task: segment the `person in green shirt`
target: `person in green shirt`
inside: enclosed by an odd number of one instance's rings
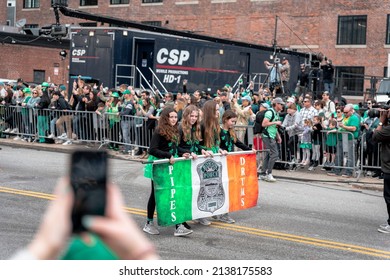
[[[262,173],[259,175],[260,179],[270,182],[277,182],[272,175],[272,170],[276,161],[279,156],[278,146],[281,142],[281,138],[278,132],[278,126],[282,126],[282,122],[280,121],[279,114],[283,109],[285,103],[282,99],[278,97],[273,99],[272,104],[272,108],[268,110],[265,114],[262,124],[264,128],[262,135],[263,145],[264,149],[270,151],[266,153],[263,163]]]
[[[342,121],[338,123],[339,127],[338,132],[337,150],[335,167],[328,175],[332,176],[337,175],[341,175],[341,171],[340,167],[343,166],[343,156],[345,152],[347,157],[347,162],[345,172],[346,173],[341,176],[349,178],[353,176],[353,168],[355,164],[355,159],[354,148],[356,144],[359,135],[360,125],[360,120],[358,116],[354,114],[353,104],[347,104],[344,108],[344,117]]]

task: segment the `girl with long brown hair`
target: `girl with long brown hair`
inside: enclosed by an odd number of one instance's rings
[[[169,159],[169,164],[174,164],[174,159],[180,155],[187,158],[190,158],[190,152],[179,147],[180,140],[178,126],[177,113],[172,106],[165,107],[161,113],[158,125],[153,134],[150,144],[148,162],[160,159]],[[145,169],[144,176],[151,179],[151,191],[147,206],[147,221],[143,229],[143,231],[153,235],[159,234],[158,229],[154,226],[153,219],[156,204],[154,192],[154,186],[152,170],[152,164],[146,164]],[[174,233],[174,236],[184,236],[192,233],[193,231],[185,227],[185,224],[178,224]]]

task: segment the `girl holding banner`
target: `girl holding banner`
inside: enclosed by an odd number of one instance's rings
[[[234,152],[234,146],[235,146],[245,151],[254,150],[252,151],[256,152],[256,150],[251,148],[243,143],[238,139],[234,130],[234,127],[236,123],[237,119],[237,115],[234,111],[230,110],[226,110],[228,111],[225,111],[222,117],[222,128],[220,131],[220,140],[221,138],[220,148],[229,152]]]
[[[210,150],[214,153],[220,153],[223,155],[227,155],[228,151],[220,147],[221,141],[220,135],[221,131],[221,128],[219,124],[219,106],[214,100],[210,100],[205,103],[202,110],[203,112],[203,119],[201,127],[203,142],[202,140],[203,149]],[[225,214],[213,216],[213,218],[219,221],[227,223],[235,223],[235,220],[230,217],[228,213]]]
[[[194,105],[188,105],[183,112],[182,121],[180,125],[179,124],[180,142],[179,146],[184,149],[188,150],[197,155],[212,156],[212,154],[208,151],[204,150],[200,144],[201,139],[201,131],[199,117],[199,108]],[[206,226],[210,225],[212,223],[205,218],[200,218],[194,221]],[[193,157],[196,158],[196,156]]]
[[[161,113],[157,128],[155,130],[152,137],[149,150],[149,155],[148,162],[160,159],[169,159],[170,164],[174,164],[174,158],[180,155],[187,158],[191,155],[196,156],[195,154],[191,154],[190,152],[179,147],[179,142],[178,117],[173,107],[169,106],[165,108]],[[144,176],[151,179],[151,192],[147,206],[147,221],[143,229],[147,233],[155,235],[160,234],[153,222],[153,218],[156,206],[154,190],[154,185],[152,173],[153,164],[146,164],[144,172]],[[174,236],[184,236],[192,233],[193,231],[185,227],[185,224],[177,224]]]

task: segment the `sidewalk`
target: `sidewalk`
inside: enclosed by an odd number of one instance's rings
[[[273,170],[273,174],[276,179],[287,180],[292,180],[305,182],[334,184],[340,186],[348,187],[356,189],[363,189],[383,191],[383,179],[361,176],[358,182],[356,178],[348,178],[328,176],[326,172],[321,170],[321,167],[317,167],[314,171],[308,171],[307,168],[302,169],[298,169],[294,171],[278,170]],[[59,144],[35,143],[14,140],[9,138],[0,138],[0,146],[9,146],[17,148],[35,149],[37,150],[57,152],[70,153],[76,148],[91,148],[92,146],[84,144],[63,145]],[[112,158],[130,161],[135,161],[141,163],[144,161],[138,157],[129,155],[125,155],[120,152],[108,150],[109,156]]]

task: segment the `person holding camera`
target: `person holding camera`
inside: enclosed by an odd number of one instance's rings
[[[333,99],[334,81],[333,77],[334,75],[334,68],[332,62],[332,60],[328,59],[325,56],[325,64],[321,66],[322,72],[323,70],[323,80],[324,90],[329,92],[331,99]]]
[[[384,185],[383,194],[387,209],[388,216],[387,223],[383,224],[379,226],[378,231],[384,233],[390,233],[390,126],[389,122],[390,116],[390,109],[385,110],[380,110],[380,121],[377,128],[374,131],[372,139],[376,142],[381,143],[381,149],[380,153],[381,157],[381,168],[384,174]]]
[[[123,199],[118,186],[112,184],[108,184],[107,189],[107,203],[105,216],[85,216],[82,221],[83,224],[88,231],[84,237],[94,233],[107,245],[117,258],[125,260],[155,260],[159,258],[154,246],[142,233],[135,222],[123,211],[124,205]],[[64,251],[72,241],[71,237],[72,225],[71,216],[72,208],[75,198],[70,186],[70,182],[69,178],[61,178],[58,182],[54,192],[56,199],[51,202],[44,215],[38,230],[33,239],[25,248],[18,251],[10,258],[13,260],[51,260],[63,258]],[[95,244],[90,244],[87,251],[79,252],[77,256],[86,259],[97,259],[96,252],[93,248]],[[113,255],[106,254],[101,256],[106,259],[113,259]]]

